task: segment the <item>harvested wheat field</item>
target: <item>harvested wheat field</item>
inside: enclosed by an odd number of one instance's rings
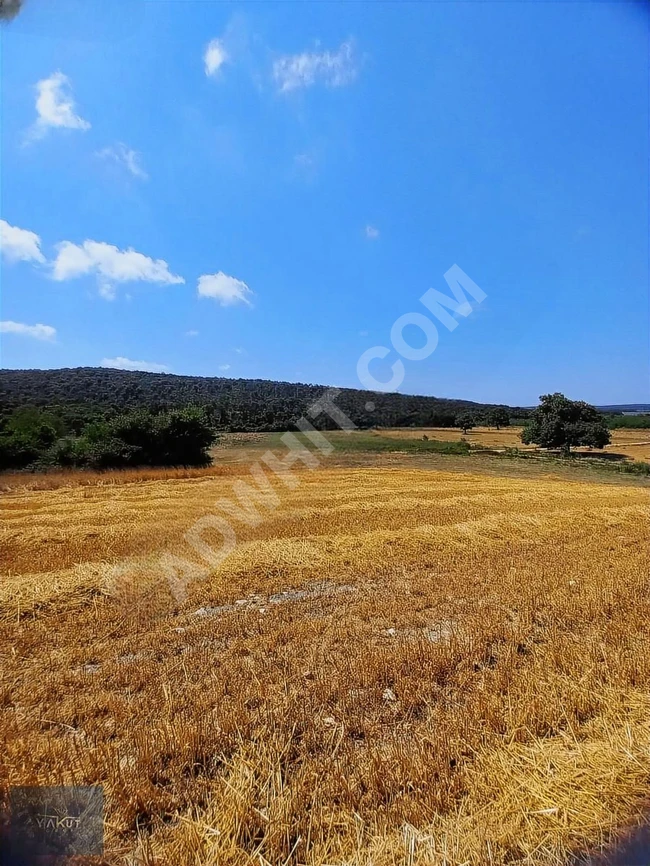
[[[3,494],[3,555],[0,705],[0,775],[7,785],[81,783],[105,786],[107,863],[242,866],[447,864],[561,864],[606,844],[612,834],[634,824],[644,808],[650,774],[650,617],[647,488],[543,478],[525,479],[446,471],[338,467],[303,473],[297,489],[278,488],[279,505],[254,527],[230,517],[238,547],[207,576],[189,583],[184,601],[174,597],[157,564],[164,551],[195,558],[182,536],[196,519],[217,511],[217,499],[233,498],[231,477],[212,474],[126,480],[37,490],[15,488]]]

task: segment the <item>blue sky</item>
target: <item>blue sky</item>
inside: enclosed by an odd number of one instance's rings
[[[358,387],[356,361],[368,347],[390,344],[391,324],[404,313],[425,311],[418,299],[430,287],[449,293],[442,274],[457,263],[488,296],[452,333],[441,327],[438,348],[426,361],[406,361],[403,391],[528,405],[550,390],[598,403],[648,401],[648,11],[645,4],[624,2],[254,3],[27,0],[23,10],[2,32],[2,321],[3,367],[140,366],[186,374],[265,378]],[[398,355],[393,351],[372,369],[379,380]],[[415,346],[422,333],[404,331]]]

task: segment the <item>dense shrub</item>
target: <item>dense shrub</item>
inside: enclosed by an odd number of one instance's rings
[[[210,463],[208,450],[215,440],[215,433],[204,411],[196,406],[159,413],[145,409],[90,421],[82,426],[74,424],[71,429],[64,430],[46,414],[32,408],[27,412],[20,410],[4,420],[0,436],[0,469],[18,469],[54,466],[85,467],[96,469],[119,468],[133,466],[168,466],[172,465],[199,466]]]

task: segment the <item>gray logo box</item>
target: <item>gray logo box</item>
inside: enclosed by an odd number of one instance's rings
[[[13,787],[9,788],[7,832],[4,845],[0,851],[0,866],[34,866],[39,863],[46,864],[64,864],[67,858],[75,856],[99,856],[103,855],[104,809],[103,787],[99,786],[42,786],[38,787]]]

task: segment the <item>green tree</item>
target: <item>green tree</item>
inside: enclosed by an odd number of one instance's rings
[[[468,412],[464,412],[456,416],[455,426],[460,428],[464,435],[471,429],[475,426],[475,419],[472,413]]]
[[[44,452],[50,449],[64,429],[56,416],[32,407],[25,407],[16,411],[4,419],[0,433],[0,469],[17,468],[24,468],[36,462]]]
[[[206,414],[201,408],[191,406],[184,409],[173,410],[160,417],[158,425],[158,459],[166,465],[207,465],[210,461],[208,450],[215,440],[216,436]]]
[[[21,9],[22,5],[22,0],[0,0],[0,21],[8,21],[17,16]]]
[[[540,396],[540,404],[531,414],[530,419],[521,434],[522,442],[526,444],[536,444],[543,448],[562,449],[568,454],[572,446],[588,446],[601,448],[610,442],[610,434],[603,417],[596,408],[582,401],[572,401],[559,392]]]
[[[488,426],[494,426],[498,431],[501,427],[510,426],[510,414],[504,407],[497,407],[490,410],[486,415],[486,421]]]

